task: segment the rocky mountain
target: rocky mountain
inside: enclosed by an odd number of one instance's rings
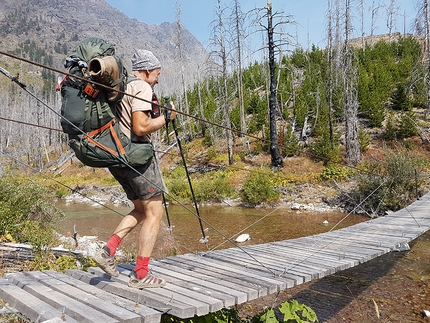
[[[52,59],[44,59],[41,63],[47,63],[58,69],[64,69],[63,64],[64,59],[70,54],[80,40],[96,36],[116,44],[116,54],[122,58],[130,71],[130,58],[135,48],[142,48],[152,50],[162,63],[163,67],[158,90],[166,94],[171,94],[181,89],[181,78],[180,71],[184,71],[184,78],[187,85],[192,84],[196,79],[197,71],[203,69],[208,56],[205,49],[191,33],[181,27],[181,41],[179,45],[177,24],[173,23],[164,23],[160,25],[149,25],[134,19],[128,18],[125,14],[111,6],[103,0],[1,0],[0,5],[0,44],[3,51],[12,52],[19,56],[20,52],[25,57],[35,59],[39,57],[22,51],[25,45],[35,48]],[[10,59],[0,54],[0,63]],[[179,46],[183,54],[182,65],[180,59]]]

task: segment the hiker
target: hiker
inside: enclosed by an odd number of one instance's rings
[[[94,259],[105,272],[113,276],[119,275],[114,262],[114,255],[122,239],[140,223],[143,223],[139,234],[138,252],[135,267],[130,276],[128,286],[134,288],[161,287],[165,285],[165,279],[154,277],[148,268],[150,258],[157,236],[163,212],[162,194],[166,189],[160,170],[156,162],[156,158],[152,158],[147,164],[132,169],[125,167],[109,167],[110,172],[121,185],[134,206],[133,210],[122,219],[105,246],[97,251]],[[126,94],[117,108],[117,117],[123,132],[131,138],[132,142],[150,143],[151,138],[150,134],[165,126],[168,122],[176,117],[174,106],[164,114],[158,115],[151,114],[153,94],[153,88],[157,83],[161,68],[160,62],[150,50],[136,50],[132,57],[132,73],[137,79],[127,84]],[[134,97],[143,98],[145,102]],[[154,106],[154,111],[158,109],[158,106]]]

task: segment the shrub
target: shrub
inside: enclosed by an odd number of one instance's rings
[[[261,314],[254,317],[252,321],[253,323],[264,322],[270,322],[274,323],[281,322],[300,323],[319,322],[315,313],[311,308],[306,305],[298,303],[296,300],[289,301],[282,303],[280,307],[276,309],[268,308]],[[281,321],[277,319],[276,311],[280,313],[279,316],[283,316],[283,319]]]
[[[324,181],[334,181],[332,180],[339,181],[343,181],[349,178],[349,169],[348,167],[344,167],[338,166],[334,164],[331,164],[329,165],[323,169],[323,171],[321,175],[321,179]]]
[[[32,245],[35,255],[35,259],[31,262],[31,266],[37,270],[50,269],[56,269],[55,258],[50,252],[50,248],[57,242],[54,232],[56,223],[64,214],[50,202],[54,197],[54,193],[50,192],[43,186],[34,182],[26,181],[18,178],[4,177],[0,179],[0,235],[11,241],[17,242],[28,243]]]
[[[54,198],[54,194],[50,192],[43,186],[34,182],[26,181],[10,177],[0,178],[0,235],[10,234],[17,242],[25,242],[30,243],[36,250],[44,250],[55,242],[54,234],[55,224],[64,214],[49,201]]]
[[[244,181],[241,193],[242,199],[244,202],[254,206],[260,204],[264,202],[272,202],[276,201],[279,197],[279,192],[275,190],[274,183],[268,174],[258,173],[253,173]]]
[[[321,159],[326,163],[332,162],[336,162],[340,161],[341,157],[340,150],[339,146],[337,142],[331,142],[328,136],[324,135],[318,139],[311,145],[311,149],[314,156]]]
[[[195,187],[194,191],[197,202],[204,202],[208,201],[221,202],[225,198],[234,196],[235,192],[234,188],[230,183],[227,175],[223,172],[216,172],[218,173],[205,174],[207,175],[194,182],[195,183]]]
[[[370,137],[368,134],[366,134],[362,126],[360,126],[358,133],[358,137],[360,146],[360,150],[361,152],[365,152],[368,148],[369,144],[370,145],[372,141],[371,135]]]
[[[171,173],[164,177],[166,185],[169,191],[169,195],[171,195],[180,202],[187,202],[191,201],[191,194],[188,181],[187,182],[186,170],[182,167],[176,167]],[[169,196],[167,194],[165,199],[169,200]]]
[[[384,214],[387,210],[396,211],[412,203],[422,192],[425,181],[424,173],[419,170],[425,165],[424,161],[407,151],[399,151],[387,150],[385,159],[368,163],[366,172],[361,173],[357,179],[358,183],[357,189],[350,194],[354,201],[355,205],[350,205],[354,208],[356,204],[361,203],[361,207],[375,215],[379,215]]]

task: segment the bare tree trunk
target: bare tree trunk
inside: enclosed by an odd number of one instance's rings
[[[344,50],[344,71],[343,75],[344,79],[345,114],[345,119],[346,131],[345,135],[346,155],[346,160],[349,165],[357,165],[360,160],[360,147],[358,137],[358,104],[357,81],[357,69],[353,63],[353,57],[354,53],[352,48],[349,45],[349,36],[351,32],[351,18],[350,11],[351,7],[350,0],[346,0],[345,15],[345,37]]]
[[[223,22],[221,9],[221,5],[220,0],[218,0],[218,24],[220,40],[220,51],[222,66],[222,74],[223,84],[222,88],[223,98],[224,114],[226,129],[225,129],[227,144],[228,155],[229,165],[233,165],[233,141],[231,128],[230,111],[230,107],[228,97],[228,88],[227,81],[228,77],[227,68],[227,56],[225,43]]]
[[[275,66],[274,49],[275,47],[273,37],[272,11],[271,4],[270,0],[268,0],[268,36],[269,58],[270,82],[269,112],[270,130],[270,142],[271,162],[272,166],[277,168],[282,167],[284,163],[280,154],[276,121],[277,112],[276,101],[276,92],[277,84],[276,86]]]
[[[427,53],[427,73],[426,77],[427,89],[427,108],[426,115],[428,116],[430,113],[430,14],[429,1],[427,0],[423,0],[423,11],[424,17],[423,21],[425,30],[425,46]]]
[[[202,101],[201,88],[200,65],[198,69],[198,79],[196,84],[197,86],[198,101],[200,117],[203,121],[204,119],[204,106]],[[202,121],[201,123],[200,121],[201,127],[202,137],[205,137],[206,133],[206,123]]]
[[[361,14],[361,32],[362,48],[363,52],[365,49],[365,36],[364,19],[364,0],[360,0]]]
[[[396,15],[398,14],[399,7],[396,0],[391,0],[387,10],[387,25],[390,41],[392,38],[392,33],[395,26],[396,19]]]
[[[328,0],[328,25],[327,29],[328,33],[327,39],[328,39],[327,51],[328,59],[328,95],[329,117],[329,133],[330,141],[332,144],[334,140],[333,121],[333,108],[334,104],[333,99],[334,77],[333,54],[334,49],[333,46],[333,29],[332,25],[333,14],[331,0]]]
[[[182,47],[182,36],[181,13],[181,8],[179,3],[177,0],[176,5],[176,18],[178,42],[177,46],[179,55],[179,59],[181,66],[181,79],[183,95],[184,98],[185,112],[188,116],[189,114],[189,104],[187,94],[187,85],[185,80],[184,69],[184,61]],[[190,136],[191,137],[193,136],[191,126],[191,119],[189,119],[189,122],[185,122],[185,127],[186,131]]]
[[[243,136],[242,134],[246,133],[245,111],[244,104],[243,88],[242,55],[242,29],[241,24],[242,18],[242,14],[240,10],[240,4],[238,0],[235,0],[234,7],[234,11],[235,31],[237,51],[237,77],[238,95],[240,118],[240,122],[241,136]]]

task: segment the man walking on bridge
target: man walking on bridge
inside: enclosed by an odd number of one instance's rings
[[[155,158],[153,158],[145,165],[135,169],[125,168],[109,168],[110,172],[121,185],[134,206],[133,210],[122,219],[105,246],[97,251],[94,259],[105,272],[113,276],[119,275],[114,262],[114,255],[122,239],[138,225],[143,223],[139,234],[139,249],[134,270],[131,274],[128,286],[134,288],[161,287],[165,285],[165,280],[154,276],[148,269],[150,258],[158,233],[163,212],[162,197],[163,192],[167,191]],[[132,72],[136,79],[134,79],[128,83],[125,96],[117,108],[117,117],[124,134],[128,135],[133,142],[150,143],[151,138],[150,134],[165,126],[168,122],[176,117],[174,106],[164,114],[154,113],[159,107],[151,104],[153,97],[153,88],[158,83],[158,79],[161,69],[161,64],[151,51],[144,50],[137,50],[132,57]]]

